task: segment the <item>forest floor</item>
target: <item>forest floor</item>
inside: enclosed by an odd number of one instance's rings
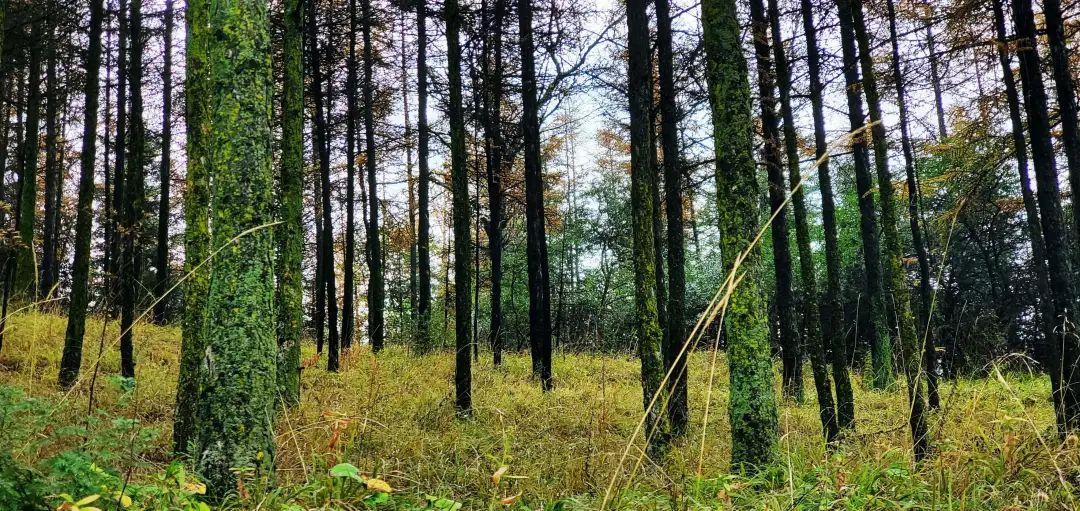
[[[592,509],[747,508],[770,509],[874,509],[917,508],[982,509],[1074,508],[1079,448],[1074,440],[1060,444],[1054,434],[1047,378],[1014,367],[1008,372],[991,366],[984,378],[952,381],[942,384],[942,409],[931,414],[933,454],[916,467],[911,461],[903,388],[883,393],[867,389],[856,375],[857,432],[850,433],[830,452],[825,449],[808,369],[805,401],[783,401],[780,411],[780,451],[777,465],[752,479],[727,475],[730,449],[726,408],[728,374],[721,354],[709,392],[710,355],[699,351],[690,358],[691,427],[659,460],[643,459],[640,438],[627,444],[641,417],[642,401],[638,362],[634,357],[558,353],[554,358],[555,391],[544,394],[531,376],[528,356],[509,354],[502,369],[493,368],[488,352],[474,366],[474,417],[462,421],[455,415],[452,400],[453,360],[450,351],[418,356],[394,345],[376,357],[365,347],[350,350],[336,375],[312,366],[302,372],[302,405],[278,418],[277,478],[279,486],[302,485],[344,461],[393,485],[396,498],[423,502],[427,494],[463,501],[465,510],[519,505]],[[138,463],[135,480],[162,468],[170,461],[170,439],[180,339],[177,328],[145,326],[136,329],[137,386],[117,383],[118,362],[116,323],[88,322],[81,380],[71,392],[56,391],[55,382],[65,328],[65,317],[37,313],[12,316],[0,357],[0,387],[13,387],[50,405],[50,425],[87,423],[89,401],[112,416],[132,418],[155,432],[130,463]],[[43,458],[60,447],[51,446],[15,455]],[[95,367],[101,345],[105,347],[95,379]],[[313,348],[305,346],[305,358],[311,363]],[[706,401],[710,415],[703,431]]]

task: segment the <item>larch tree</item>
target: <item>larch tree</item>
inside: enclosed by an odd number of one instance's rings
[[[758,279],[761,252],[754,243],[759,225],[760,192],[753,155],[753,121],[747,63],[742,55],[740,26],[735,0],[703,0],[702,5],[703,44],[706,58],[706,74],[712,118],[720,247],[723,258],[728,280],[737,286],[730,297],[724,317],[730,376],[729,420],[731,425],[732,466],[739,470],[752,471],[759,469],[774,459],[778,437],[777,403],[772,383],[771,352],[765,300]]]
[[[74,242],[75,242],[71,282],[71,291],[64,345],[57,384],[62,388],[68,388],[77,381],[80,370],[87,309],[89,298],[89,284],[95,178],[96,150],[100,86],[99,81],[102,51],[102,37],[104,14],[103,0],[91,0],[84,82],[84,118]],[[5,9],[0,4],[0,14]]]
[[[34,239],[37,196],[37,173],[39,157],[39,135],[42,94],[41,90],[42,44],[41,38],[43,19],[36,16],[30,23],[30,27],[27,93],[24,135],[21,150],[22,167],[18,187],[19,193],[16,217],[19,245],[16,251],[14,281],[11,295],[19,299],[32,299],[36,290],[37,263],[34,251]]]
[[[502,295],[504,228],[504,215],[502,173],[504,148],[502,123],[503,79],[503,38],[505,13],[508,0],[495,0],[490,30],[493,35],[484,50],[488,53],[483,62],[485,80],[484,115],[484,129],[489,215],[487,231],[489,249],[491,280],[489,343],[492,350],[494,365],[499,366],[502,362],[503,338]]]
[[[286,405],[299,404],[300,392],[300,345],[303,331],[303,153],[304,149],[303,120],[303,0],[286,0],[283,5],[283,66],[281,168],[279,175],[279,225],[275,233],[279,249],[276,269],[278,277],[277,306],[279,331],[278,344],[279,361],[277,371],[279,394]]]
[[[1060,137],[1068,165],[1068,176],[1071,190],[1080,190],[1080,122],[1078,116],[1076,82],[1073,76],[1075,65],[1070,62],[1070,50],[1066,36],[1061,4],[1060,0],[1043,0],[1043,14],[1055,88],[1062,133]],[[1080,240],[1080,208],[1072,207],[1073,240]],[[1080,244],[1074,244],[1074,261],[1080,264]],[[1080,360],[1070,358],[1065,361],[1069,368],[1075,366],[1080,367]],[[1071,413],[1080,413],[1080,408]]]
[[[820,50],[817,41],[817,33],[811,0],[802,0],[800,5],[806,45],[809,91],[814,127],[815,160],[819,162],[817,166],[819,192],[821,197],[822,222],[824,237],[826,272],[826,288],[823,296],[822,325],[821,334],[823,339],[829,339],[828,349],[836,395],[837,426],[846,430],[854,430],[854,402],[848,367],[847,352],[841,324],[842,315],[841,292],[841,268],[836,211],[829,161],[829,148],[826,137]]]
[[[919,349],[913,353],[921,353],[922,372],[926,375],[927,384],[928,406],[933,409],[939,408],[939,397],[937,381],[937,361],[936,344],[932,326],[933,291],[932,287],[929,255],[921,224],[919,185],[913,143],[909,130],[910,114],[908,107],[905,77],[900,58],[899,38],[896,23],[896,14],[893,0],[886,0],[890,34],[892,70],[896,84],[897,104],[900,118],[901,144],[904,159],[905,173],[908,196],[907,202],[911,235],[911,243],[916,253],[919,273],[919,311],[917,327],[914,331],[915,346]]]
[[[657,307],[653,223],[653,185],[651,121],[652,88],[651,83],[650,42],[646,0],[628,0],[627,5],[627,36],[629,52],[628,87],[630,118],[631,215],[634,281],[634,332],[640,360],[644,408],[646,414],[645,431],[650,451],[655,453],[667,443],[670,429],[666,411],[667,393],[663,383],[664,374],[663,339]]]
[[[782,388],[785,397],[801,401],[803,396],[801,368],[801,351],[796,333],[794,313],[795,303],[792,285],[792,268],[787,211],[786,187],[781,160],[780,134],[773,64],[768,31],[769,22],[763,0],[750,0],[750,7],[753,43],[757,70],[757,82],[764,143],[762,151],[762,159],[767,172],[768,192],[771,213],[772,253],[775,282],[775,305],[778,322],[776,326],[781,348],[782,374]]]
[[[173,434],[173,449],[175,453],[192,454],[200,415],[198,400],[205,375],[202,366],[207,344],[207,302],[210,289],[210,271],[214,262],[209,260],[211,240],[209,210],[211,205],[209,140],[211,128],[211,110],[209,76],[209,34],[206,28],[209,22],[209,0],[188,0],[186,19],[185,102],[186,145],[187,151],[184,202],[184,269],[186,276],[183,285],[184,306],[182,320],[182,337]]]
[[[60,216],[58,194],[62,189],[60,163],[58,157],[58,144],[60,133],[59,104],[61,100],[58,88],[57,36],[55,10],[57,4],[50,0],[43,2],[43,11],[47,18],[47,28],[44,40],[38,43],[45,46],[46,59],[45,70],[45,105],[44,176],[41,257],[38,269],[38,296],[42,298],[51,297],[57,282],[55,269],[58,264],[58,221]]]
[[[156,280],[153,293],[156,300],[153,312],[155,322],[161,324],[165,322],[170,301],[165,297],[169,284],[169,226],[171,219],[171,173],[172,161],[171,154],[172,132],[172,35],[174,19],[173,0],[166,0],[164,15],[162,86],[162,119],[160,177],[160,185],[155,262]]]
[[[368,188],[368,234],[367,239],[370,261],[368,295],[368,334],[373,351],[377,352],[383,348],[385,333],[384,317],[385,297],[385,287],[383,271],[383,252],[379,223],[380,205],[378,192],[377,157],[375,148],[374,75],[375,58],[371,31],[373,22],[371,4],[371,0],[363,0],[363,62],[364,66],[363,89],[365,139],[365,164]]]
[[[127,161],[124,180],[122,222],[119,234],[122,239],[122,248],[120,272],[120,304],[121,308],[120,331],[121,375],[128,378],[135,378],[134,339],[134,328],[140,284],[141,260],[141,225],[144,212],[143,171],[145,164],[145,123],[143,119],[143,95],[142,91],[143,65],[142,59],[143,53],[142,0],[131,0],[129,7],[129,35],[131,45],[128,66],[130,109],[129,120],[130,126]]]
[[[429,189],[431,177],[428,159],[430,134],[427,118],[428,79],[427,66],[427,31],[426,27],[427,9],[426,0],[416,0],[417,32],[417,163],[418,169],[417,204],[418,214],[417,238],[418,280],[418,307],[417,344],[421,351],[430,348],[431,293],[430,246],[430,209]]]
[[[666,236],[668,275],[667,332],[664,350],[664,361],[669,373],[668,413],[672,435],[680,435],[685,432],[689,418],[687,382],[688,378],[686,361],[690,352],[686,329],[686,282],[682,179],[678,126],[678,111],[674,75],[674,64],[670,2],[666,0],[655,0],[657,35],[657,69],[659,84],[664,186],[667,227]]]
[[[449,100],[450,143],[454,264],[455,356],[455,405],[459,416],[467,416],[472,414],[471,333],[471,288],[472,284],[470,220],[470,202],[468,188],[465,136],[465,119],[462,96],[462,80],[461,47],[459,37],[462,21],[462,14],[457,0],[445,0],[444,13],[446,24],[447,64]]]
[[[818,295],[805,194],[802,181],[798,149],[798,137],[791,98],[791,73],[780,27],[780,12],[777,0],[768,0],[767,5],[767,15],[769,19],[770,41],[775,68],[783,128],[783,141],[793,208],[802,292],[800,299],[802,307],[802,343],[809,353],[819,412],[824,435],[827,441],[835,440],[838,432],[836,413],[820,327],[821,316],[818,306]],[[777,186],[783,186],[782,175]]]
[[[354,273],[355,259],[355,212],[356,192],[355,188],[356,168],[356,129],[357,113],[358,65],[356,53],[356,34],[358,30],[357,0],[348,0],[348,46],[346,50],[346,126],[345,130],[346,152],[345,230],[344,237],[343,300],[340,343],[343,348],[347,348],[352,344],[355,327],[354,309],[355,281]],[[365,15],[365,36],[367,33],[367,19]],[[366,11],[369,0],[364,0]]]
[[[110,200],[112,201],[111,216],[108,221],[111,226],[111,237],[107,242],[108,255],[107,262],[108,289],[110,304],[115,315],[121,300],[121,270],[123,246],[124,198],[124,189],[128,157],[128,136],[129,120],[128,109],[129,91],[128,87],[130,67],[130,46],[128,0],[120,0],[117,13],[118,33],[117,84],[116,119],[114,153],[115,160]]]
[[[1011,0],[1016,36],[1019,40],[1017,46],[1024,107],[1026,112],[1032,161],[1036,179],[1036,192],[1047,261],[1050,292],[1053,302],[1054,338],[1048,344],[1051,350],[1050,357],[1055,363],[1050,369],[1051,378],[1060,380],[1051,388],[1060,392],[1059,402],[1066,432],[1075,430],[1080,422],[1080,397],[1075,380],[1080,377],[1068,364],[1076,360],[1080,346],[1075,333],[1062,327],[1073,323],[1076,298],[1070,254],[1072,236],[1066,227],[1057,178],[1057,167],[1050,126],[1047,96],[1043,80],[1036,36],[1037,32],[1031,0]]]
[[[197,38],[205,37],[209,132],[202,139],[207,170],[214,180],[211,209],[213,246],[222,248],[213,261],[207,315],[214,320],[207,323],[206,368],[199,394],[198,446],[195,452],[195,469],[207,482],[209,496],[219,499],[236,489],[237,469],[252,468],[257,479],[272,476],[275,450],[273,421],[277,387],[274,315],[274,279],[272,222],[273,173],[271,169],[271,101],[273,88],[267,2],[260,0],[236,0],[228,2],[201,2],[195,5],[210,10],[192,17],[209,21],[206,26],[196,26]]]
[[[544,209],[543,176],[541,157],[538,88],[536,74],[532,0],[518,0],[519,36],[521,67],[523,158],[525,181],[528,287],[529,291],[529,337],[533,375],[539,377],[543,390],[549,390],[553,387],[551,361],[552,338],[550,296],[550,277]]]
[[[1027,144],[1024,134],[1024,121],[1021,102],[1010,59],[1003,0],[993,0],[992,5],[999,63],[1012,125],[1011,138],[1018,171],[1027,230],[1031,251],[1032,266],[1040,289],[1038,297],[1038,319],[1043,345],[1048,346],[1051,353],[1057,351],[1051,346],[1055,341],[1055,319],[1054,301],[1051,294],[1045,247],[1040,220],[1039,206],[1031,185]],[[1061,400],[1061,379],[1051,374],[1052,396],[1059,433],[1064,436],[1066,429]],[[1052,357],[1040,361],[1049,368],[1058,367],[1059,361]]]
[[[865,119],[860,91],[859,62],[855,38],[851,3],[858,0],[836,0],[839,13],[843,64],[849,123],[852,133],[852,156],[854,164],[860,219],[859,227],[862,244],[864,284],[865,289],[867,321],[871,343],[871,384],[878,389],[887,388],[895,382],[893,367],[892,347],[887,324],[881,272],[881,251],[876,210],[867,144],[870,134],[864,125]]]

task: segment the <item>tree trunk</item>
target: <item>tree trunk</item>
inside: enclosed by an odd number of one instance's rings
[[[550,302],[550,277],[544,212],[543,179],[540,146],[540,128],[532,21],[532,0],[519,0],[519,41],[522,58],[522,127],[524,147],[527,247],[527,260],[529,280],[529,333],[533,373],[540,378],[542,388],[546,391],[552,389],[551,352],[552,340]]]
[[[645,432],[650,453],[656,453],[666,445],[670,431],[665,405],[667,398],[663,382],[664,373],[663,336],[658,317],[654,229],[654,187],[655,173],[652,169],[653,158],[651,110],[652,96],[649,31],[646,0],[627,0],[627,13],[629,60],[628,72],[630,116],[631,196],[633,243],[634,297],[634,331],[640,359],[644,408],[647,416]]]
[[[102,49],[102,30],[104,15],[103,0],[91,0],[87,53],[85,62],[84,99],[84,126],[80,159],[80,173],[75,231],[75,243],[70,302],[63,350],[57,385],[64,389],[71,387],[77,380],[80,372],[88,297],[93,212],[92,208],[95,188],[95,167],[100,85],[99,80]],[[0,4],[0,21],[3,17],[3,6]]]
[[[1068,165],[1068,175],[1071,190],[1080,190],[1080,125],[1078,125],[1078,110],[1076,94],[1076,83],[1072,75],[1074,66],[1070,65],[1070,51],[1067,44],[1060,0],[1043,0],[1043,12],[1057,98],[1058,113],[1062,130],[1061,140]],[[1072,236],[1074,240],[1080,240],[1080,208],[1072,206]],[[1071,371],[1075,368],[1080,368],[1080,360],[1070,358],[1065,360],[1066,368]],[[1080,244],[1073,246],[1074,264],[1080,264]],[[1080,413],[1080,409],[1075,409],[1070,414]]]
[[[456,408],[459,415],[467,416],[472,414],[471,335],[471,269],[470,210],[465,139],[465,122],[462,98],[461,48],[459,39],[462,17],[457,0],[445,0],[449,104],[451,167],[454,244],[455,336],[456,340],[455,381]]]
[[[365,164],[367,172],[369,218],[368,247],[370,251],[369,310],[368,324],[369,336],[373,351],[377,352],[383,348],[385,331],[384,324],[384,305],[385,299],[382,250],[379,226],[379,206],[375,144],[374,95],[373,69],[374,61],[371,32],[372,17],[370,0],[363,0],[364,85],[363,90],[366,153]]]
[[[812,371],[823,433],[827,442],[833,441],[838,433],[836,413],[821,334],[817,287],[805,197],[800,168],[797,135],[791,99],[791,77],[789,63],[783,47],[783,40],[780,28],[780,13],[777,0],[769,0],[767,5],[771,36],[772,53],[775,64],[781,111],[784,124],[784,144],[796,229],[796,243],[799,256],[799,266],[802,285],[803,346],[809,350]],[[782,176],[778,185],[783,186]]]
[[[418,222],[417,250],[418,268],[418,306],[417,345],[421,352],[430,348],[431,293],[429,185],[431,178],[428,161],[429,153],[429,129],[427,121],[427,59],[426,0],[418,0],[416,9],[417,15],[418,46],[417,57],[417,82],[418,180],[417,196]]]
[[[839,12],[849,123],[853,132],[852,149],[860,214],[860,234],[863,246],[863,253],[865,288],[865,299],[867,303],[867,321],[871,338],[872,377],[871,384],[876,388],[883,389],[893,384],[895,380],[892,363],[892,349],[887,323],[882,285],[880,244],[878,236],[877,215],[872,192],[873,186],[866,145],[869,134],[864,126],[863,105],[859,90],[862,85],[859,78],[859,58],[857,54],[853,23],[851,2],[856,0],[836,0]]]
[[[54,279],[54,269],[57,264],[58,234],[56,227],[60,215],[59,208],[60,204],[56,199],[58,191],[62,188],[60,165],[58,161],[59,115],[58,117],[60,98],[57,86],[57,54],[56,21],[50,20],[45,40],[36,43],[46,45],[46,94],[45,127],[44,210],[42,233],[42,255],[39,269],[38,296],[44,299],[51,294],[56,283]],[[56,5],[51,1],[45,1],[44,11],[48,16]]]
[[[687,345],[685,298],[686,289],[682,181],[678,135],[678,115],[674,77],[674,64],[670,4],[668,0],[656,0],[658,63],[664,184],[667,227],[668,300],[667,305],[667,342],[664,347],[664,361],[669,373],[669,400],[667,410],[673,435],[680,436],[685,432],[689,419],[687,381],[687,361],[691,347]]]
[[[1054,339],[1050,342],[1052,359],[1057,361],[1056,367],[1050,367],[1052,378],[1060,380],[1051,387],[1061,393],[1056,402],[1060,402],[1066,432],[1075,431],[1080,424],[1080,397],[1075,379],[1079,377],[1070,362],[1077,360],[1080,347],[1075,334],[1061,326],[1074,323],[1075,289],[1072,280],[1072,263],[1070,256],[1071,233],[1066,229],[1057,180],[1056,163],[1048,116],[1047,97],[1043,82],[1037,45],[1035,20],[1031,0],[1013,0],[1012,4],[1016,35],[1020,41],[1017,45],[1023,94],[1035,173],[1041,225],[1046,251],[1050,292],[1053,299]]]
[[[803,395],[800,367],[801,363],[801,352],[794,324],[794,297],[792,289],[792,267],[787,217],[786,190],[781,162],[779,120],[777,115],[773,68],[773,58],[770,52],[769,23],[762,0],[751,0],[750,4],[753,39],[757,66],[757,82],[760,101],[764,143],[762,158],[767,171],[768,189],[771,213],[772,251],[776,290],[776,303],[779,343],[781,347],[782,373],[782,387],[784,396],[801,402]]]
[[[123,246],[122,231],[124,212],[125,184],[128,152],[127,148],[129,119],[128,108],[129,53],[130,49],[128,19],[128,0],[120,0],[118,11],[118,33],[119,31],[117,98],[116,111],[117,121],[115,137],[115,163],[113,173],[112,200],[112,216],[109,220],[112,227],[112,237],[109,244],[110,257],[107,264],[109,302],[115,315],[122,288],[120,276]]]
[[[355,281],[354,277],[355,255],[355,189],[356,167],[356,123],[357,109],[356,98],[358,65],[356,57],[356,34],[358,26],[356,0],[348,0],[348,14],[349,24],[347,57],[346,108],[346,196],[345,203],[346,225],[344,237],[343,301],[340,342],[343,349],[350,347],[353,340],[355,327],[354,312]],[[367,41],[368,21],[365,13],[365,41]],[[363,0],[366,14],[370,0]],[[365,47],[365,59],[368,54]]]
[[[945,114],[942,97],[941,79],[939,69],[939,62],[936,50],[936,42],[933,31],[932,22],[932,15],[926,21],[925,29],[926,33],[927,48],[929,53],[930,73],[934,96],[936,118],[938,125],[938,139],[943,139],[948,136]]]
[[[929,255],[920,224],[921,217],[919,203],[920,195],[913,147],[909,131],[909,116],[904,75],[900,62],[899,44],[893,0],[887,0],[887,4],[892,50],[892,69],[897,85],[897,99],[900,117],[901,143],[904,156],[908,198],[909,223],[912,236],[912,244],[916,252],[919,269],[920,314],[918,316],[918,326],[915,330],[915,337],[917,352],[922,354],[922,363],[927,379],[927,392],[930,409],[938,409],[940,402],[937,381],[937,357],[932,315],[933,301]]]
[[[39,16],[30,23],[30,39],[29,52],[27,102],[22,154],[22,173],[19,180],[19,189],[17,229],[21,245],[17,248],[15,263],[14,286],[11,294],[17,299],[32,300],[36,291],[35,284],[37,272],[33,246],[36,209],[40,111],[42,98],[41,89],[41,75],[42,45],[40,41],[43,21]]]
[[[774,460],[778,439],[777,404],[772,382],[771,353],[767,323],[767,306],[757,280],[760,262],[760,250],[753,242],[758,232],[760,195],[753,156],[753,123],[747,65],[742,55],[740,26],[735,0],[703,0],[702,5],[702,25],[716,161],[716,183],[721,252],[730,281],[738,282],[726,310],[724,319],[730,370],[729,420],[731,425],[732,465],[736,470],[756,471]]]
[[[895,321],[906,379],[909,404],[909,418],[915,458],[919,461],[926,453],[929,441],[925,414],[926,404],[923,396],[922,377],[922,352],[918,348],[910,302],[910,294],[905,278],[903,263],[903,249],[897,227],[898,220],[891,174],[888,165],[888,153],[885,128],[883,123],[870,43],[863,16],[862,0],[853,0],[850,5],[854,31],[860,51],[860,62],[863,75],[862,86],[869,109],[881,208],[882,232],[885,240],[886,272],[885,295]]]
[[[168,288],[169,282],[169,225],[171,217],[170,208],[172,120],[172,42],[173,20],[173,0],[166,0],[164,18],[164,60],[162,76],[163,92],[161,148],[160,189],[158,216],[156,255],[156,280],[154,296],[158,300],[154,307],[154,318],[156,323],[161,324],[165,323],[170,301],[164,295]]]
[[[1022,109],[1006,43],[1008,37],[1002,0],[994,0],[992,3],[999,61],[1013,130],[1011,134],[1020,182],[1023,203],[1025,208],[1027,229],[1032,252],[1032,264],[1038,286],[1038,321],[1043,338],[1040,344],[1050,352],[1055,352],[1055,313],[1050,288],[1044,243],[1038,207],[1030,181],[1027,145],[1023,132],[1024,123]],[[1047,367],[1051,377],[1052,392],[1055,408],[1055,414],[1060,434],[1065,435],[1066,429],[1061,400],[1060,378],[1054,377],[1056,373],[1052,368],[1058,367],[1059,361],[1051,356],[1040,361]]]
[[[196,471],[206,480],[210,497],[219,499],[238,488],[235,467],[254,468],[251,481],[265,481],[272,477],[275,453],[273,420],[276,396],[276,350],[273,300],[274,296],[273,235],[265,226],[273,221],[271,150],[271,49],[266,1],[238,0],[232,3],[206,2],[210,7],[207,39],[208,69],[209,132],[207,137],[208,171],[213,177],[213,247],[227,247],[214,258],[208,306],[208,330],[205,359],[209,361],[200,396],[200,422],[195,462]]]
[[[502,306],[503,206],[502,170],[504,146],[502,138],[502,122],[501,105],[503,98],[503,72],[502,35],[507,0],[494,0],[494,9],[491,46],[493,53],[489,59],[484,59],[486,85],[485,110],[485,135],[487,159],[486,163],[489,206],[488,238],[491,273],[490,322],[489,343],[493,352],[494,366],[501,366],[503,345]]]
[[[284,5],[283,62],[284,83],[282,97],[282,149],[279,193],[280,197],[279,219],[281,223],[276,232],[279,251],[277,262],[279,331],[278,346],[279,359],[277,369],[279,392],[286,407],[300,403],[300,346],[302,337],[303,307],[303,150],[303,11],[302,0],[287,0]]]
[[[129,64],[129,80],[131,105],[130,118],[130,141],[124,186],[123,219],[121,234],[123,243],[121,270],[121,312],[120,329],[121,375],[128,378],[135,378],[135,364],[133,346],[133,332],[141,271],[140,256],[141,238],[140,234],[143,214],[143,171],[145,164],[145,126],[142,114],[143,107],[142,86],[143,69],[142,18],[142,0],[131,0],[129,23],[131,48]]]

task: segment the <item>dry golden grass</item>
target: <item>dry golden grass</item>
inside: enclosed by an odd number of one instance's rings
[[[628,494],[641,488],[675,498],[693,491],[698,462],[709,361],[708,353],[697,352],[690,357],[691,429],[660,461],[643,460],[638,470],[640,438],[625,466],[616,467],[644,407],[636,359],[627,356],[558,354],[554,357],[555,391],[545,394],[531,377],[528,356],[511,353],[500,370],[492,367],[489,355],[474,364],[474,417],[463,421],[454,415],[452,394],[453,360],[449,351],[416,357],[403,348],[391,347],[377,357],[362,346],[344,356],[342,371],[334,375],[314,366],[303,371],[302,405],[278,418],[279,484],[300,483],[333,463],[347,461],[390,482],[400,493],[433,494],[480,500],[520,493],[537,501],[576,496],[597,506],[616,470],[617,488]],[[1053,417],[1046,378],[1017,371],[1002,374],[992,368],[988,378],[944,383],[942,390],[943,409],[930,417],[935,453],[911,473],[915,485],[929,492],[927,504],[954,508],[1070,506],[1078,451],[1074,441],[1061,446],[1053,434]],[[56,390],[55,383],[66,318],[37,313],[12,316],[0,358],[0,383],[55,402],[55,421],[73,423],[85,416],[100,343],[105,346],[94,388],[95,406],[134,418],[162,431],[146,458],[156,463],[167,463],[180,337],[175,327],[138,326],[136,330],[137,388],[126,399],[106,377],[118,373],[117,324],[89,321],[81,380],[69,394]],[[799,503],[799,480],[815,470],[826,471],[840,502],[866,476],[868,469],[910,465],[904,391],[874,392],[855,381],[858,431],[847,435],[835,451],[825,453],[811,383],[806,384],[806,403],[783,402],[780,418],[781,440],[779,476],[763,489],[762,502],[788,507]],[[703,478],[714,478],[727,472],[730,451],[726,410],[728,376],[722,362],[717,366],[703,461]],[[501,466],[509,467],[498,490],[493,487],[491,475]],[[886,496],[904,490],[884,486],[871,490]],[[314,357],[311,346],[305,346],[305,358]]]

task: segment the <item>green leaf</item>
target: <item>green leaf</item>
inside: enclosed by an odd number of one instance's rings
[[[332,477],[345,478],[349,478],[362,483],[364,480],[361,476],[358,468],[349,463],[343,463],[336,465],[330,469],[330,474]]]

